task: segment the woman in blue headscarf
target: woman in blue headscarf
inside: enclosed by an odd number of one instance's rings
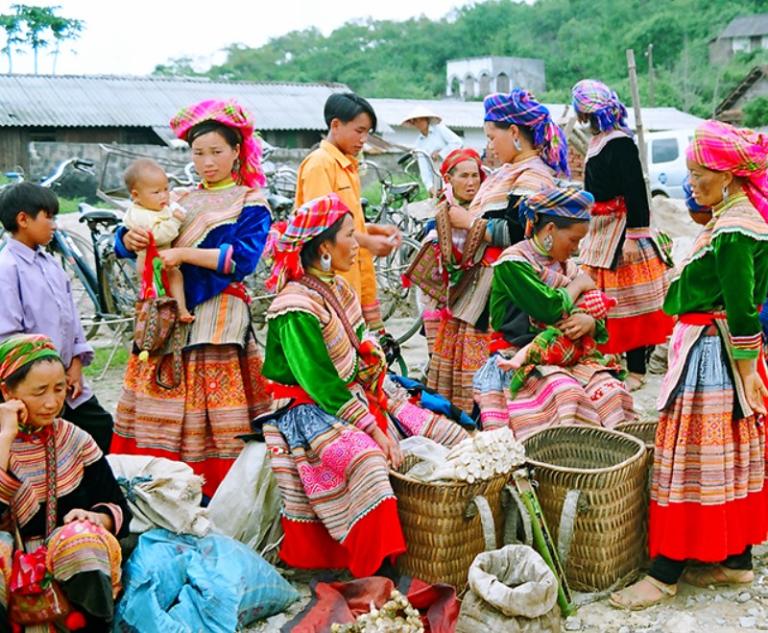
[[[503,165],[484,181],[468,209],[455,204],[449,207],[455,259],[466,263],[451,272],[451,291],[446,313],[438,329],[428,375],[428,385],[468,413],[474,409],[472,378],[488,359],[490,338],[488,302],[493,274],[491,266],[503,249],[523,239],[523,228],[518,221],[516,204],[519,197],[554,186],[556,174],[567,174],[567,148],[564,134],[551,118],[549,111],[526,90],[516,89],[507,94],[492,94],[485,99],[485,131],[491,147]]]
[[[609,363],[593,346],[606,340],[605,309],[599,314],[591,308],[595,285],[589,276],[582,272],[572,258],[588,229],[593,196],[581,190],[552,188],[529,196],[521,202],[528,238],[505,250],[494,266],[490,310],[493,330],[492,349],[494,353],[474,379],[475,397],[480,406],[482,427],[486,430],[508,425],[519,440],[546,426],[565,424],[594,424],[611,428],[620,423],[635,418],[633,402],[620,376],[620,367]],[[540,353],[539,363],[531,367],[511,367],[509,359],[531,343]],[[528,362],[536,358],[529,347]],[[560,350],[545,349],[555,343]]]

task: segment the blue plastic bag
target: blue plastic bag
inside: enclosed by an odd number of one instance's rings
[[[220,535],[211,535],[201,538],[188,535],[177,535],[163,529],[155,529],[141,535],[138,545],[125,566],[123,580],[125,592],[117,608],[114,631],[145,633],[231,633],[255,621],[282,612],[299,597],[295,589],[268,563],[251,549],[236,540]]]

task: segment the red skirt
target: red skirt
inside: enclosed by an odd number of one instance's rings
[[[673,330],[674,320],[661,310],[668,286],[669,268],[660,257],[652,240],[647,237],[632,238],[628,235],[625,239],[620,257],[615,270],[584,266],[585,271],[592,277],[598,288],[617,301],[617,306],[611,310],[606,321],[609,338],[608,342],[598,347],[602,353],[617,354],[639,348],[664,343]]]

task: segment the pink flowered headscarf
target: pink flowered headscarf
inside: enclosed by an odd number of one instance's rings
[[[735,176],[747,179],[744,190],[750,201],[768,223],[768,137],[748,129],[741,129],[719,121],[707,120],[696,129],[692,143],[687,149],[687,159],[713,171],[730,172]]]
[[[190,130],[195,126],[206,121],[215,121],[238,131],[243,138],[240,144],[239,165],[239,171],[232,176],[241,184],[250,187],[265,186],[266,180],[261,165],[262,147],[254,133],[254,124],[252,115],[234,100],[230,99],[226,101],[216,100],[206,100],[182,109],[171,121],[170,125],[174,132],[180,139],[185,140]]]
[[[304,245],[329,228],[337,221],[350,211],[334,192],[309,201],[291,214],[287,221],[278,222],[272,225],[265,247],[264,254],[268,262],[272,262],[272,274],[265,284],[268,290],[279,292],[288,281],[300,279],[304,273],[300,255]]]

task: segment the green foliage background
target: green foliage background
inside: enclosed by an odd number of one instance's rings
[[[613,86],[624,100],[629,99],[625,49],[634,48],[638,66],[642,102],[648,104],[648,64],[643,52],[652,42],[655,73],[655,106],[674,106],[701,116],[711,116],[715,105],[739,82],[753,65],[768,62],[767,51],[738,55],[722,68],[709,65],[708,41],[722,31],[733,17],[767,12],[765,0],[537,0],[530,4],[508,0],[490,0],[461,7],[436,22],[422,16],[402,22],[367,20],[350,21],[326,37],[315,28],[285,34],[256,49],[239,44],[230,45],[226,62],[207,71],[206,76],[236,80],[267,81],[329,81],[345,83],[360,94],[371,97],[428,98],[445,94],[445,64],[448,59],[489,55],[507,55],[545,59],[548,91],[538,98],[560,102],[568,101],[571,85],[583,77],[599,78]],[[194,74],[188,59],[181,58],[157,67],[156,74]]]

